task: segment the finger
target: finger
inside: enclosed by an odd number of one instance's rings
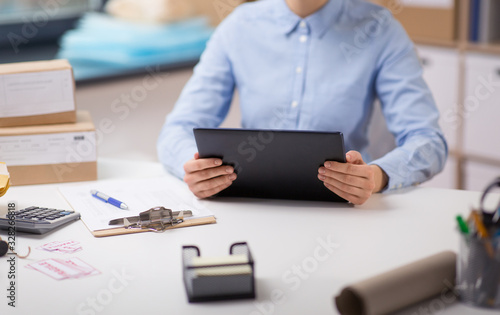
[[[190,160],[184,164],[184,169],[185,173],[190,173],[205,169],[214,167],[218,166],[222,164],[222,160],[217,158],[206,158],[204,159],[194,159]]]
[[[232,182],[233,181],[230,181],[218,186],[211,189],[200,192],[200,195],[204,197],[201,198],[205,198],[210,197],[214,195],[231,186]]]
[[[217,193],[229,187],[236,178],[236,174],[226,176],[222,176],[219,178],[209,180],[210,183],[201,183],[198,188],[201,189],[196,191],[195,195],[200,198],[206,198],[212,196]]]
[[[366,195],[367,195],[366,189],[362,187],[352,186],[348,184],[344,183],[333,178],[327,177],[322,180],[323,182],[340,190],[355,196],[362,197]]]
[[[217,167],[204,169],[199,171],[194,172],[185,174],[184,181],[189,184],[194,184],[198,182],[202,182],[214,178],[225,175],[232,174],[234,171],[234,167],[226,165],[222,165]]]
[[[364,203],[367,199],[360,198],[359,196],[352,195],[337,188],[333,186],[326,183],[323,184],[328,188],[328,189],[342,198],[356,205],[360,205]]]
[[[199,155],[199,154],[197,151],[194,155],[194,159],[196,160],[200,158]]]
[[[318,178],[323,181],[326,179],[332,179],[350,186],[357,187],[362,189],[366,189],[371,191],[374,189],[375,183],[373,179],[374,173],[372,169],[367,169],[365,177],[355,176],[348,174],[332,171],[325,168],[319,168],[319,174]]]
[[[232,182],[236,178],[236,174],[231,174],[229,175],[225,175],[194,183],[194,184],[190,185],[191,190],[194,192],[199,192],[212,189],[216,187],[224,184],[228,182]]]
[[[362,157],[361,153],[357,151],[353,150],[352,150],[346,153],[346,160],[348,163],[357,164],[365,164]]]
[[[319,174],[318,178],[323,181],[327,179],[334,179],[345,184],[355,187],[359,187],[361,188],[365,186],[366,184],[367,178],[357,176],[353,176],[348,174],[332,171],[323,167],[319,169]]]
[[[218,167],[212,168],[210,168],[193,173],[193,175],[195,175],[200,179],[197,181],[201,181],[210,179],[218,177],[224,175],[226,175],[234,173],[234,168],[231,166],[225,165],[223,165]]]
[[[327,161],[323,164],[325,168],[332,171],[350,175],[368,178],[369,175],[366,169],[365,170],[366,165],[357,165],[349,163],[342,163],[331,161]]]

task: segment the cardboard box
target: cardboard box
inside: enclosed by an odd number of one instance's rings
[[[89,112],[79,110],[76,123],[0,128],[0,161],[5,162],[9,169],[11,185],[45,184],[78,181],[97,180],[97,172],[96,131]]]
[[[211,25],[216,26],[225,18],[239,5],[247,1],[244,0],[214,0],[210,1],[204,0],[190,0],[194,5],[196,9],[196,14],[208,16]]]
[[[457,5],[455,0],[442,1],[431,4],[427,1],[421,1],[422,4],[418,1],[384,0],[370,0],[373,2],[388,8],[393,14],[396,19],[398,19],[412,39],[452,41],[457,38]]]
[[[0,127],[35,125],[65,123],[74,123],[76,120],[75,89],[72,67],[67,60],[52,60],[44,61],[4,64],[0,65],[0,111]]]
[[[189,18],[200,15],[207,16],[211,25],[216,26],[239,5],[246,0],[165,0],[147,1],[111,0],[107,2],[105,9],[108,13],[121,19],[151,23],[169,23]]]

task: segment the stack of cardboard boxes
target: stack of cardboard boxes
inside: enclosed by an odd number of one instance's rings
[[[5,162],[9,169],[11,185],[39,184],[91,180],[97,179],[97,171],[96,132],[89,112],[76,111],[75,94],[75,87],[71,65],[65,60],[16,63],[0,65],[0,162]]]

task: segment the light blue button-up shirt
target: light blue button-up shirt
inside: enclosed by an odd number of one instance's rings
[[[192,77],[183,90],[172,113],[168,115],[158,141],[159,158],[168,170],[179,177],[184,176],[183,166],[197,151],[192,131],[193,127],[216,127],[221,124],[228,112],[235,88],[239,91],[243,128],[282,129],[340,131],[344,134],[346,149],[360,151],[366,162],[379,165],[389,176],[388,190],[409,186],[426,180],[442,170],[447,156],[446,142],[438,125],[439,114],[431,94],[422,77],[422,69],[411,41],[401,26],[386,9],[363,1],[353,0],[331,0],[318,11],[303,19],[293,13],[283,0],[262,0],[241,5],[220,24],[211,38]],[[376,97],[380,101],[389,131],[395,136],[397,148],[373,162],[366,151],[368,144],[367,130]]]

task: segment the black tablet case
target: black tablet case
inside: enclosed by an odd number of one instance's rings
[[[194,128],[194,134],[198,149],[201,158],[217,157],[222,159],[224,164],[233,166],[238,176],[231,186],[221,192],[216,196],[247,197],[285,199],[347,202],[326,188],[318,178],[318,169],[326,160],[345,162],[345,152],[342,132],[334,132],[300,131],[278,130],[232,129],[222,128]]]

